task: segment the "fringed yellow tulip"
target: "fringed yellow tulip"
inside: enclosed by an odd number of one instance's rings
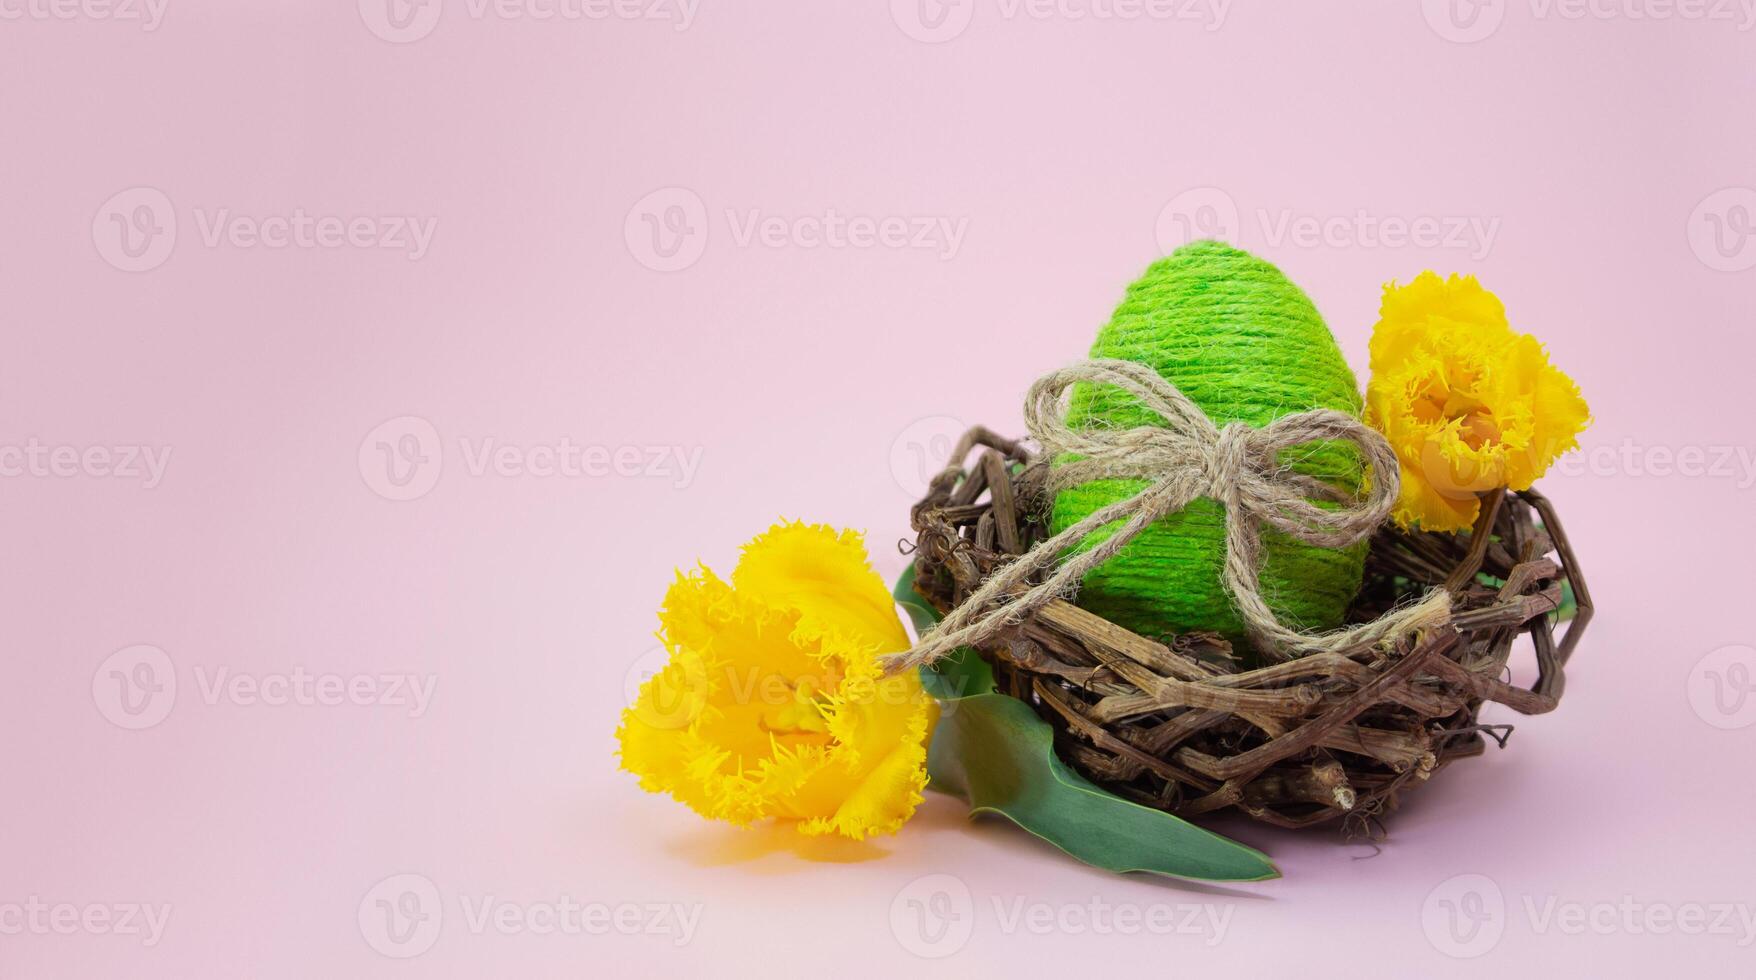
[[[661,614],[662,636],[671,656],[666,667],[644,684],[618,731],[623,765],[651,792],[668,793],[706,817],[744,824],[769,816],[794,823],[803,834],[839,834],[855,839],[896,831],[914,812],[926,782],[925,751],[937,710],[913,671],[882,678],[877,656],[910,646],[889,593],[869,565],[860,535],[822,526],[783,522],[747,544],[729,585],[706,567],[673,583]]]
[[[1370,343],[1371,377],[1367,392],[1367,421],[1385,435],[1399,457],[1402,491],[1394,515],[1399,524],[1436,532],[1470,529],[1478,514],[1480,494],[1497,488],[1528,489],[1561,453],[1577,447],[1577,435],[1588,423],[1588,409],[1575,383],[1550,364],[1543,347],[1532,337],[1512,332],[1500,301],[1470,276],[1440,277],[1429,270],[1405,286],[1385,285],[1379,320]]]

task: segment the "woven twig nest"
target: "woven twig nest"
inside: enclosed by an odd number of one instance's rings
[[[1053,601],[977,647],[1003,692],[1028,703],[1055,728],[1057,753],[1087,778],[1124,798],[1186,816],[1235,809],[1269,824],[1294,828],[1345,818],[1356,831],[1377,832],[1376,818],[1396,805],[1400,795],[1452,762],[1483,753],[1488,736],[1503,744],[1508,727],[1482,725],[1477,715],[1489,700],[1529,716],[1554,710],[1563,691],[1563,669],[1592,613],[1589,594],[1550,502],[1536,491],[1490,495],[1473,534],[1410,533],[1388,523],[1372,537],[1363,588],[1349,613],[1349,623],[1370,620],[1396,604],[1444,584],[1455,596],[1450,624],[1384,649],[1369,648],[1276,662],[1210,634],[1143,637],[1065,601]],[[1048,535],[1042,467],[1023,446],[978,427],[966,435],[914,511],[916,589],[943,614],[958,605],[996,569]],[[1504,680],[1514,641],[1529,634],[1539,673],[1527,690]],[[1570,582],[1578,612],[1558,639],[1553,621],[1566,584]]]

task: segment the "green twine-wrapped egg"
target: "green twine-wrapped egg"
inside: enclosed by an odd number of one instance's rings
[[[1150,366],[1203,409],[1217,427],[1237,419],[1258,427],[1284,415],[1320,407],[1360,414],[1358,386],[1335,341],[1310,300],[1271,263],[1218,241],[1197,241],[1156,262],[1132,285],[1091,349],[1091,358],[1124,358]],[[1078,599],[1080,606],[1148,637],[1207,629],[1237,639],[1244,629],[1222,581],[1225,509],[1205,497],[1148,527],[1111,560],[1086,574]],[[1337,550],[1307,545],[1267,528],[1260,591],[1282,624],[1311,631],[1336,627],[1362,584],[1365,544]],[[1126,428],[1164,422],[1116,387],[1080,384],[1070,393],[1069,422],[1074,427]],[[1363,469],[1357,450],[1342,443],[1319,443],[1286,450],[1281,462],[1350,492],[1359,489]],[[1058,533],[1101,507],[1138,493],[1147,483],[1139,480],[1100,480],[1063,490],[1053,500],[1052,527]],[[1082,546],[1095,544],[1120,524],[1095,532]]]

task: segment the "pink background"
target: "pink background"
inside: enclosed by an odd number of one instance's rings
[[[24,927],[0,934],[0,974],[8,977],[765,975],[999,974],[1029,969],[1312,976],[1540,974],[1590,962],[1593,974],[1748,974],[1754,954],[1741,935],[1569,934],[1531,920],[1534,905],[1756,903],[1750,763],[1756,707],[1702,700],[1708,675],[1747,680],[1752,479],[1749,393],[1756,32],[1625,1],[1573,18],[1546,2],[1233,4],[1204,20],[1037,17],[994,0],[945,6],[937,44],[910,2],[707,4],[691,20],[513,19],[451,0],[426,35],[388,41],[381,3],[169,1],[155,30],[74,6],[69,20],[17,2],[0,5],[0,290],[0,447],[150,447],[173,454],[157,486],[81,462],[68,475],[16,465],[0,482],[0,735],[9,749],[0,826],[0,931],[26,902],[171,905],[162,939]],[[1450,771],[1397,816],[1382,852],[1315,834],[1222,826],[1274,855],[1284,880],[1222,890],[1102,875],[936,794],[903,834],[862,847],[798,846],[788,835],[708,825],[615,770],[611,733],[629,682],[652,665],[656,608],[674,568],[700,559],[728,572],[740,544],[782,514],[869,529],[875,565],[893,576],[921,462],[964,422],[1018,431],[1018,399],[1033,376],[1080,355],[1126,284],[1160,251],[1159,212],[1194,188],[1234,240],[1274,260],[1311,293],[1361,376],[1381,282],[1430,268],[1478,273],[1588,394],[1599,460],[1545,480],[1581,549],[1601,609],[1557,713],[1521,723],[1509,749]],[[514,934],[470,928],[460,901],[551,902],[699,904],[693,936]],[[994,904],[1090,905],[1212,904],[1231,909],[1224,937],[1007,932]],[[519,446],[680,447],[700,468],[661,476],[472,474],[460,442]],[[431,707],[254,703],[200,686],[222,668],[235,675],[431,676]],[[740,239],[744,218],[827,214],[962,222],[958,249],[810,247],[811,233]],[[435,231],[418,260],[395,247],[247,246],[249,227],[298,208],[315,217],[415,216]],[[404,872],[433,881],[444,908],[436,942],[407,961],[379,954],[359,913],[377,882]],[[1451,957],[1423,926],[1457,874],[1485,875],[1503,899],[1502,936],[1475,961]],[[162,722],[136,731],[116,724],[106,657],[138,643],[163,650],[178,687]],[[968,939],[917,959],[900,909],[934,873],[968,888]],[[408,415],[386,442],[441,450],[424,496],[393,502],[369,431]],[[134,187],[160,192],[178,227],[161,265],[128,272],[113,220],[162,219]],[[1387,245],[1360,229],[1423,216],[1493,224],[1493,240]],[[662,273],[647,218],[691,234]],[[1284,220],[1338,219],[1327,245],[1278,233]],[[223,208],[245,238],[202,234]],[[953,379],[955,361],[985,361],[979,381]],[[1658,465],[1700,451],[1704,472]]]

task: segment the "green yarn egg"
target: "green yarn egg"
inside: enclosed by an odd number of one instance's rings
[[[1129,359],[1152,367],[1204,410],[1217,427],[1236,420],[1260,427],[1283,415],[1324,407],[1358,416],[1362,408],[1357,383],[1338,346],[1309,298],[1272,264],[1226,243],[1196,241],[1157,261],[1132,285],[1091,348],[1091,357]],[[1085,575],[1077,604],[1147,637],[1207,629],[1237,639],[1244,627],[1221,580],[1224,557],[1224,507],[1203,497],[1148,527],[1114,558]],[[1338,550],[1312,546],[1265,528],[1261,592],[1281,623],[1296,629],[1319,630],[1338,626],[1362,582],[1365,543]],[[1164,423],[1129,394],[1112,386],[1079,384],[1071,391],[1068,421],[1074,427],[1126,428]],[[1280,460],[1292,468],[1353,493],[1361,486],[1362,462],[1352,445],[1326,442],[1288,449]],[[1104,505],[1135,495],[1148,484],[1139,480],[1101,480],[1062,490],[1053,501],[1052,528],[1058,533]],[[1119,527],[1119,523],[1094,533],[1079,547],[1089,547]]]

